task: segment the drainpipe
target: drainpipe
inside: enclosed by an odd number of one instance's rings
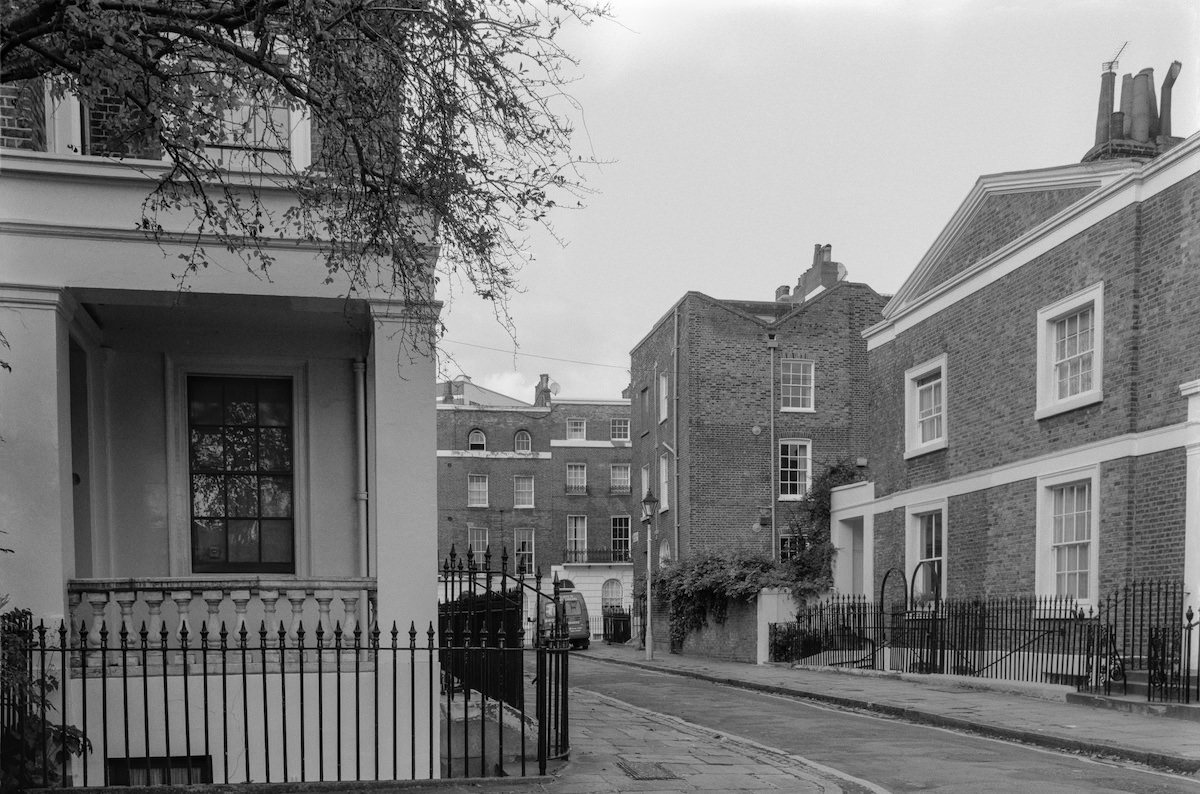
[[[775,370],[775,353],[778,346],[775,334],[769,332],[767,344],[770,356],[769,422],[770,448],[768,454],[768,470],[770,486],[771,544],[771,552],[772,557],[778,554],[778,541],[776,535],[776,511],[777,501],[775,491],[775,478],[774,474],[775,456],[777,455],[775,435],[774,404],[775,382],[774,378]]]
[[[674,403],[673,418],[673,442],[675,449],[673,456],[675,464],[674,483],[673,540],[673,550],[677,560],[681,557],[680,542],[680,518],[679,485],[680,481],[678,448],[679,428],[680,387],[679,382],[680,364],[679,360],[680,342],[679,319],[679,306],[677,302],[674,312],[674,390],[673,399]]]
[[[357,511],[357,528],[360,541],[360,576],[370,577],[370,564],[368,504],[367,465],[368,443],[366,421],[366,365],[364,360],[358,359],[353,362],[355,394],[357,449],[356,454],[356,487],[355,496]],[[364,605],[363,610],[369,606],[369,599],[364,591],[359,603]]]

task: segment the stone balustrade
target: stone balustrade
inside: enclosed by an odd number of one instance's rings
[[[222,579],[180,578],[71,579],[68,586],[72,641],[77,644],[85,631],[88,646],[120,646],[122,628],[127,631],[129,643],[140,643],[142,629],[156,646],[165,641],[174,647],[185,633],[191,646],[197,645],[206,628],[211,643],[216,643],[223,628],[233,645],[243,631],[256,636],[264,629],[275,637],[282,628],[290,641],[295,641],[301,631],[311,639],[319,630],[331,641],[336,628],[351,636],[356,628],[369,632],[376,617],[376,580],[372,578],[333,578],[253,577]]]

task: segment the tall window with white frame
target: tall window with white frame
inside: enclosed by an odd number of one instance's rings
[[[669,416],[669,376],[664,372],[659,374],[658,379],[658,417],[660,423],[666,421]]]
[[[606,612],[610,610],[619,609],[623,608],[623,588],[621,582],[617,579],[607,579],[602,586],[602,610]]]
[[[661,454],[659,462],[659,511],[662,512],[669,509],[670,475],[670,458],[668,454]]]
[[[477,565],[482,566],[485,561],[485,557],[488,547],[488,527],[472,524],[468,524],[468,540],[469,548],[473,555],[473,559]]]
[[[1055,588],[1056,595],[1084,599],[1089,598],[1091,593],[1090,566],[1092,535],[1091,482],[1086,480],[1051,487],[1053,532],[1052,553]]]
[[[784,411],[814,411],[814,361],[799,359],[783,359],[781,363],[780,382],[780,408]]]
[[[807,493],[810,484],[811,468],[811,446],[809,441],[804,439],[782,439],[779,443],[779,469],[778,476],[779,500],[801,501]]]
[[[789,525],[789,526],[781,528],[779,539],[779,557],[781,561],[786,561],[798,557],[800,552],[803,548],[803,539],[799,532],[797,527]]]
[[[514,475],[514,508],[519,509],[533,508],[535,506],[534,501],[534,475]]]
[[[587,494],[587,467],[585,463],[568,463],[566,474],[566,493],[569,495],[583,495]]]
[[[567,515],[567,562],[587,562],[587,515]]]
[[[947,356],[943,355],[909,369],[905,372],[905,458],[912,457],[945,448],[947,444],[946,416],[947,412],[946,368]]]
[[[566,436],[567,440],[586,440],[586,420],[581,418],[568,418],[567,423]]]
[[[1038,350],[1037,409],[1035,415],[1038,419],[1098,402],[1103,399],[1103,281],[1038,310]]]
[[[640,470],[640,491],[641,497],[645,497],[651,485],[650,467],[648,464],[642,466]]]
[[[631,493],[631,464],[625,463],[618,464],[610,464],[610,493],[620,495]]]
[[[1079,311],[1054,321],[1054,370],[1057,400],[1062,400],[1090,390],[1092,386],[1094,343],[1093,308],[1089,305]]]
[[[611,516],[611,550],[613,562],[628,562],[630,558],[631,524],[631,517],[627,516]]]
[[[187,378],[188,404],[188,463],[191,498],[192,568],[196,573],[294,573],[293,386],[290,378],[191,376]]]
[[[488,492],[488,475],[468,474],[468,484],[467,507],[488,507],[489,503]]]
[[[929,601],[937,601],[944,597],[942,589],[943,543],[943,515],[941,511],[921,514],[917,516],[918,531],[918,557],[914,574],[914,592],[917,597]]]
[[[514,437],[514,451],[518,453],[529,453],[532,451],[531,436],[529,432],[525,430],[518,430]]]
[[[514,574],[519,575],[529,576],[534,574],[535,566],[534,530],[530,528],[516,528],[514,532]]]

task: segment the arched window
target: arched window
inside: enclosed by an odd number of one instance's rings
[[[531,441],[531,437],[528,431],[520,430],[515,434],[514,441],[514,450],[518,453],[527,453],[531,452],[532,446]]]
[[[468,450],[486,450],[486,437],[482,430],[475,429],[470,432],[468,439]]]
[[[605,581],[602,587],[602,608],[619,607],[623,606],[623,590],[621,582],[617,579],[610,579]]]

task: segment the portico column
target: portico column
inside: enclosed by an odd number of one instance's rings
[[[1185,532],[1183,553],[1184,569],[1184,612],[1189,607],[1200,613],[1200,531],[1200,380],[1182,384],[1179,391],[1188,400],[1187,421],[1185,500],[1184,528]],[[1192,659],[1200,658],[1200,631],[1192,633]]]
[[[63,296],[60,289],[0,285],[0,327],[10,347],[0,347],[0,358],[11,366],[11,371],[0,369],[0,530],[0,546],[14,550],[12,554],[0,553],[0,581],[11,598],[10,607],[24,607],[56,627],[66,613],[66,583],[74,574],[75,559],[73,517],[69,368],[69,337]]]
[[[433,327],[440,305],[372,302],[374,326],[371,354],[368,361],[369,512],[373,559],[371,574],[377,577],[380,630],[388,631],[392,621],[414,622],[421,635],[436,616],[437,526],[435,371],[433,356]]]

